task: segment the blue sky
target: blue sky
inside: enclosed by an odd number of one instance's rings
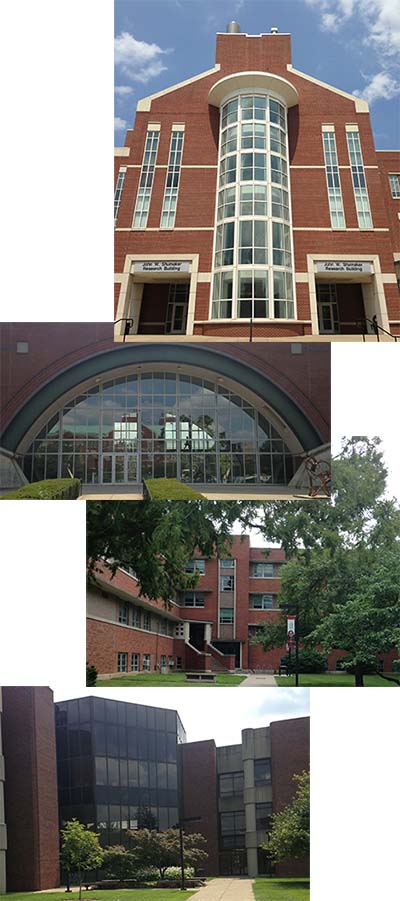
[[[116,93],[115,97],[116,145],[124,144],[126,127],[132,127],[137,100],[212,67],[215,63],[215,33],[226,30],[226,22],[236,18],[243,32],[251,34],[267,33],[274,24],[282,32],[290,32],[292,36],[292,62],[294,67],[343,90],[358,94],[369,101],[376,147],[380,149],[393,149],[400,146],[400,70],[398,53],[400,49],[400,0],[270,0],[143,0],[115,0]]]

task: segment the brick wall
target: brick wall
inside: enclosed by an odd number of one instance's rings
[[[354,101],[286,68],[291,58],[290,35],[217,34],[216,54],[220,70],[153,99],[150,112],[137,112],[134,132],[128,132],[126,142],[130,150],[128,164],[137,168],[128,169],[117,226],[130,230],[148,122],[160,122],[161,128],[157,165],[166,167],[172,123],[179,121],[186,123],[180,187],[175,227],[186,231],[160,231],[159,227],[166,172],[165,168],[156,169],[148,225],[154,232],[116,232],[117,271],[122,271],[126,253],[200,253],[200,271],[211,271],[218,153],[219,110],[208,103],[209,88],[232,72],[261,71],[273,73],[288,80],[297,90],[299,101],[288,113],[288,124],[293,226],[307,231],[294,231],[295,268],[297,272],[307,272],[306,254],[379,254],[381,271],[393,273],[393,244],[398,247],[399,223],[388,193],[387,178],[384,173],[385,188],[382,192],[382,174],[387,166],[399,172],[398,159],[376,153],[369,114],[356,112]],[[358,225],[346,139],[345,124],[358,124],[364,162],[367,182],[374,228],[386,231],[332,231],[325,175],[321,125],[334,124],[347,229],[358,229]],[[201,325],[200,321],[209,318],[210,283],[200,283],[197,291],[195,334],[211,337],[248,337],[248,326],[212,323]],[[310,325],[277,323],[254,326],[254,336],[294,336],[310,333]],[[395,285],[385,285],[390,320],[400,320],[400,299]],[[308,285],[298,284],[298,319],[310,319]],[[198,228],[205,231],[189,231]]]
[[[8,836],[7,867],[7,890],[12,892],[37,891],[57,887],[59,883],[59,849],[57,779],[53,694],[49,688],[17,687],[3,687],[3,715],[2,719],[6,777],[5,790],[6,817]]]
[[[185,823],[185,831],[193,833],[200,832],[207,840],[208,859],[204,867],[207,875],[218,875],[218,837],[217,768],[216,747],[213,740],[188,743],[179,747],[182,765],[183,811],[184,818],[199,817],[199,822]]]
[[[305,771],[309,771],[310,765],[310,721],[308,717],[292,719],[271,723],[272,798],[274,814],[280,811],[292,801],[297,787],[292,777]],[[277,875],[292,876],[309,875],[309,860],[284,859],[277,867]]]

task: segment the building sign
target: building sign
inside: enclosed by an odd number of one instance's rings
[[[134,272],[156,273],[173,272],[189,272],[190,268],[190,261],[168,260],[157,260],[153,261],[143,261],[134,263]]]
[[[346,273],[365,273],[372,274],[372,263],[368,262],[358,261],[332,260],[334,261],[320,261],[316,262],[316,271],[319,272]]]

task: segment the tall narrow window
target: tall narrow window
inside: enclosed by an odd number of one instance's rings
[[[389,181],[391,192],[392,198],[396,199],[400,199],[400,174],[391,173],[393,174],[389,174]]]
[[[133,228],[146,228],[153,183],[159,139],[159,130],[150,130],[147,133],[138,191],[133,221]]]
[[[216,217],[211,319],[293,319],[295,315],[290,211],[286,111],[282,103],[267,94],[250,94],[244,93],[222,105],[220,131],[218,199]]]
[[[358,221],[359,229],[372,228],[372,221],[368,193],[367,189],[359,135],[358,131],[347,131],[346,133],[352,176],[353,185]]]
[[[114,199],[114,224],[116,222],[118,215],[121,197],[124,184],[127,167],[121,167],[119,170]]]
[[[162,210],[160,228],[174,228],[175,220],[177,202],[183,145],[184,135],[184,130],[173,130],[172,132],[168,165]]]
[[[334,128],[330,131],[323,131],[323,144],[325,161],[327,184],[331,222],[332,228],[337,229],[345,228],[345,221],[341,188],[338,164]]]

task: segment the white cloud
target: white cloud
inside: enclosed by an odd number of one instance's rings
[[[167,68],[160,57],[171,52],[169,49],[164,50],[154,43],[136,40],[133,35],[128,32],[123,32],[114,39],[115,59],[115,64],[120,70],[124,74],[130,79],[144,83],[157,76]]]
[[[335,33],[352,19],[359,32],[358,42],[375,53],[380,70],[369,77],[369,82],[365,88],[353,91],[357,96],[361,96],[371,103],[379,99],[390,99],[399,93],[400,85],[396,56],[400,50],[400,0],[305,0],[306,4],[319,11],[321,18],[321,30]]]
[[[123,97],[131,94],[134,92],[134,88],[132,86],[126,85],[117,85],[119,86],[115,86],[114,90],[116,95]]]
[[[115,117],[114,120],[114,130],[118,131],[123,130],[125,129],[127,125],[127,121],[119,117]]]
[[[400,83],[387,72],[381,71],[372,77],[364,89],[357,90],[353,91],[355,95],[361,97],[371,104],[378,99],[384,99],[389,100],[400,93]]]

